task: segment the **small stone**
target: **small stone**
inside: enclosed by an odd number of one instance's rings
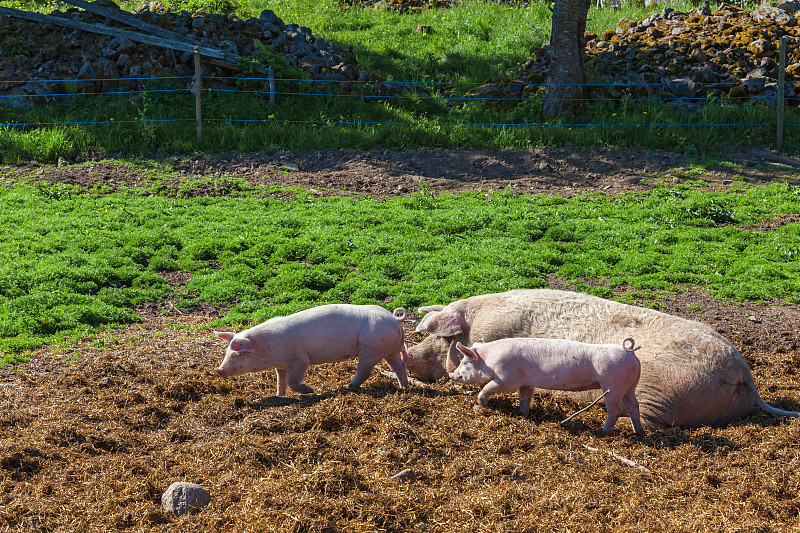
[[[298,171],[299,169],[298,165],[293,163],[283,163],[281,166],[282,169],[293,171]]]
[[[194,514],[210,503],[211,499],[210,491],[197,484],[185,482],[175,482],[165,491],[161,498],[162,507],[166,513],[170,513],[175,516],[180,516],[189,513]]]
[[[90,62],[86,61],[80,69],[78,73],[77,78],[82,80],[93,79],[97,77],[97,73]]]
[[[411,468],[402,471],[392,476],[391,475],[391,479],[397,481],[410,482],[415,480],[415,474]]]

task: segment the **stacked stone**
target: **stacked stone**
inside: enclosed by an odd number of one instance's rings
[[[668,101],[677,108],[688,111],[696,110],[710,97],[737,104],[760,103],[775,105],[777,95],[778,55],[781,37],[788,36],[785,97],[792,106],[800,104],[800,28],[797,18],[800,10],[800,3],[785,2],[777,7],[764,7],[752,12],[725,3],[716,11],[702,7],[688,13],[666,8],[639,21],[622,19],[615,30],[607,30],[598,35],[589,32],[585,34],[586,49],[585,64],[589,99],[657,98]],[[518,103],[517,99],[530,97],[542,90],[550,67],[550,55],[546,46],[523,65],[517,78],[487,84],[470,91],[469,96],[491,99],[489,104],[498,108],[508,108]]]
[[[94,81],[100,79],[192,76],[194,70],[191,52],[184,53],[140,43],[121,37],[113,37],[0,15],[0,82],[14,81],[14,83],[0,83],[0,104],[13,105],[31,105],[33,99],[28,97],[8,98],[9,95],[42,95],[72,91],[119,90],[142,87],[138,80],[105,82]],[[170,13],[156,1],[133,14],[142,20],[179,34],[194,38],[203,45],[216,47],[242,57],[254,54],[256,41],[271,48],[278,54],[284,56],[292,67],[306,73],[312,80],[336,80],[340,81],[379,80],[365,71],[359,71],[352,46],[345,47],[329,40],[314,36],[310,29],[294,24],[286,24],[271,11],[265,10],[256,18],[242,20],[233,15],[190,13],[185,11]],[[53,11],[50,15],[92,24],[100,23],[129,30],[126,26],[89,12],[72,8],[66,11]],[[204,64],[204,76],[232,77],[230,71]],[[31,83],[31,80],[80,80],[78,85],[60,82]],[[97,5],[119,9],[111,0],[98,0]],[[218,79],[213,85],[220,86],[228,83]],[[39,104],[47,97],[36,99]]]

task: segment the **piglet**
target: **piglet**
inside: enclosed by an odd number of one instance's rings
[[[634,342],[632,338],[626,338],[621,345],[613,344],[589,344],[570,340],[537,338],[508,338],[486,343],[479,341],[469,348],[457,343],[457,348],[463,355],[460,363],[454,372],[450,373],[450,379],[462,383],[489,383],[479,392],[478,401],[481,406],[487,406],[489,395],[519,390],[521,414],[528,415],[534,388],[569,391],[584,391],[598,388],[608,392],[605,399],[608,414],[603,429],[604,433],[610,433],[619,417],[627,410],[636,434],[643,434],[635,388],[640,378],[640,363],[634,352]]]
[[[299,393],[313,393],[313,388],[301,383],[309,365],[341,361],[358,356],[357,372],[349,386],[355,388],[361,385],[369,376],[374,366],[385,358],[403,388],[407,387],[408,381],[405,365],[402,359],[405,355],[403,321],[408,315],[404,308],[395,309],[394,313],[375,305],[358,305],[334,304],[320,306],[283,317],[276,317],[238,333],[214,331],[215,335],[229,342],[225,357],[217,371],[221,377],[233,377],[249,372],[259,372],[274,368],[277,375],[277,396],[286,395],[286,386]]]

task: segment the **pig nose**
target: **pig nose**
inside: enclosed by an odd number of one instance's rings
[[[220,377],[225,377],[225,376],[221,367],[217,369],[216,372]]]

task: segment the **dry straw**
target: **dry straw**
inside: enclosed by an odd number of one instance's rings
[[[155,317],[128,329],[107,331],[105,351],[81,346],[79,354],[53,351],[21,373],[5,369],[0,388],[0,531],[341,532],[407,531],[450,532],[790,531],[800,526],[800,422],[757,413],[725,428],[667,429],[638,438],[622,420],[610,438],[601,433],[605,412],[598,405],[563,427],[558,422],[583,406],[561,396],[535,395],[529,418],[519,415],[516,395],[494,397],[485,411],[473,413],[474,399],[445,382],[400,392],[393,381],[377,371],[359,392],[345,389],[355,369],[353,362],[312,367],[306,380],[317,394],[275,399],[273,373],[223,380],[212,373],[223,353],[223,343],[212,337],[203,317]],[[212,490],[212,504],[194,516],[170,517],[160,509],[160,494],[174,481],[192,481]],[[769,400],[799,400],[794,354],[748,354],[755,364],[769,363],[774,382],[758,384]],[[391,480],[391,476],[409,467],[415,475],[408,481]]]

